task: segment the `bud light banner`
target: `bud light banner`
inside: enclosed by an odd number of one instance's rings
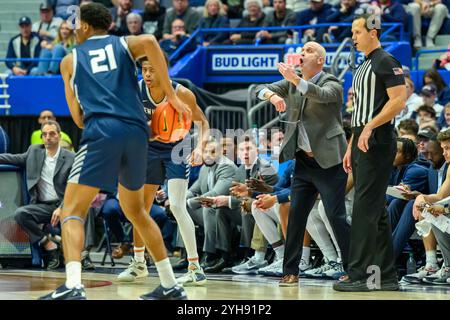
[[[282,61],[283,52],[282,48],[267,48],[261,49],[257,48],[250,50],[247,52],[241,48],[239,50],[223,49],[208,50],[208,73],[211,74],[268,74],[278,74],[278,63]]]

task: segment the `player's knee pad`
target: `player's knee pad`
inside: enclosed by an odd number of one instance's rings
[[[73,220],[81,222],[83,225],[85,221],[83,218],[82,218],[78,216],[69,216],[65,218],[64,218],[61,223],[61,227],[62,226],[67,222]]]

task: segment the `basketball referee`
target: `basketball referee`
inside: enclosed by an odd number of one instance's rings
[[[380,44],[381,24],[378,16],[364,14],[354,19],[352,29],[354,46],[365,55],[365,61],[359,66],[354,74],[352,86],[354,90],[353,103],[355,107],[352,119],[353,136],[343,160],[344,171],[353,173],[355,192],[351,231],[348,270],[348,279],[335,283],[333,288],[338,291],[356,292],[378,290],[398,290],[398,286],[392,242],[391,231],[385,206],[385,194],[396,151],[396,145],[394,133],[394,117],[405,107],[406,97],[405,81],[401,65],[394,57],[382,49]]]

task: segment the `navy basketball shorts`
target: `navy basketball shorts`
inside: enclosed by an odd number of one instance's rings
[[[138,190],[145,184],[147,150],[148,132],[142,127],[137,124],[123,121],[117,118],[109,117],[97,117],[91,119],[85,124],[79,149],[76,155],[69,177],[68,182],[80,184],[98,188],[104,191],[114,193],[117,189],[119,183],[124,187],[130,190]]]
[[[190,148],[188,147],[184,149],[181,144],[185,142],[169,143],[164,143],[157,141],[148,142],[147,163],[147,171],[146,184],[159,185],[163,185],[166,178],[167,180],[174,179],[188,179],[190,167],[189,165],[190,155]]]

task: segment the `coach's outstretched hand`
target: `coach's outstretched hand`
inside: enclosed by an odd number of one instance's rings
[[[278,112],[285,112],[286,108],[286,104],[283,98],[282,98],[275,94],[273,94],[270,98],[269,100],[275,107]]]

